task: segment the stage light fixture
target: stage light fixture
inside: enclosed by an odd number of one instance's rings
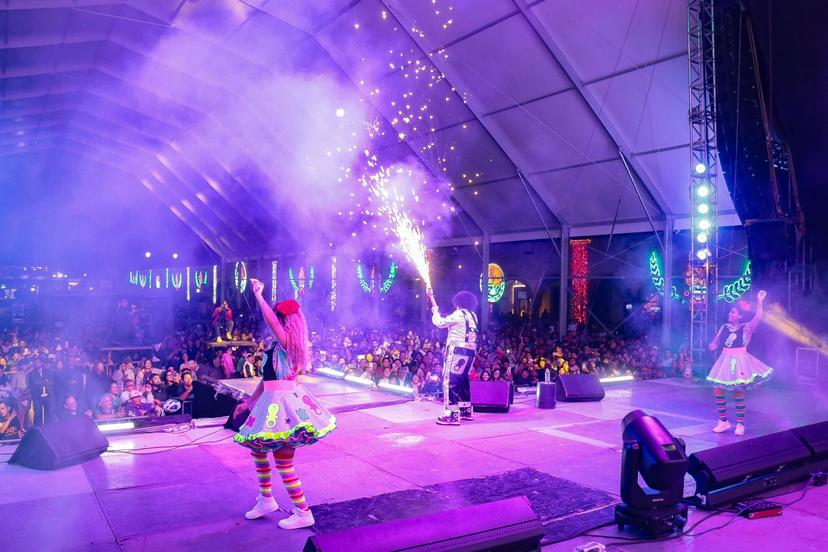
[[[708,197],[710,195],[711,191],[710,187],[706,184],[701,184],[697,189],[697,195],[702,198]]]
[[[710,252],[707,248],[699,250],[696,254],[697,258],[701,261],[703,261],[707,260],[710,256]]]
[[[699,228],[702,230],[706,230],[710,229],[711,225],[711,221],[710,220],[705,218],[706,219],[701,219],[698,224]]]
[[[702,174],[706,172],[707,168],[705,164],[703,163],[697,163],[695,166],[695,172],[698,174]]]
[[[709,237],[707,232],[699,232],[696,238],[699,243],[703,244],[708,242]]]
[[[178,259],[178,253],[172,253],[172,259]]]
[[[704,215],[709,213],[710,209],[710,206],[706,203],[702,203],[698,205],[697,209],[699,213]]]
[[[336,117],[339,118],[343,118],[345,115],[345,110],[342,108],[337,108],[335,112]]]
[[[623,441],[621,479],[621,496],[623,503],[616,506],[614,519],[620,530],[627,526],[636,529],[651,537],[655,537],[681,530],[687,522],[687,505],[682,503],[685,476],[689,465],[683,440],[672,436],[659,420],[638,409],[627,414],[622,421],[622,437]],[[639,483],[639,474],[646,487]]]
[[[149,258],[151,257],[151,253],[150,251],[146,251],[144,254],[145,258]]]

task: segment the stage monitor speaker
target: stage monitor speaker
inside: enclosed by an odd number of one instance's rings
[[[512,387],[510,383],[506,381],[499,381],[495,382],[489,381],[470,381],[470,394],[473,407],[475,411],[490,412],[508,412],[512,401]]]
[[[577,402],[600,401],[606,396],[603,387],[597,374],[564,374],[558,376],[556,390],[557,400],[565,402]]]
[[[828,468],[828,436],[828,421],[818,423],[793,429],[792,432],[808,447],[812,454],[811,464],[820,463],[824,466],[812,471],[818,471]]]
[[[53,470],[80,463],[98,456],[107,450],[109,443],[92,419],[81,415],[77,419],[62,421],[34,427],[27,431],[8,463],[41,470]]]
[[[508,499],[452,510],[310,537],[305,544],[304,552],[338,552],[443,551],[471,552],[476,551],[517,552],[540,551],[540,542],[544,535],[543,526],[524,495]]]
[[[690,456],[688,473],[696,480],[696,497],[701,505],[713,508],[735,502],[744,498],[807,478],[813,458],[812,451],[794,431],[788,430],[739,442],[695,453]]]

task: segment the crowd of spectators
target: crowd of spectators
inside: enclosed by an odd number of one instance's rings
[[[518,386],[531,386],[548,376],[552,379],[559,374],[597,374],[602,377],[628,375],[640,379],[681,375],[687,358],[670,351],[661,350],[643,337],[611,336],[605,333],[570,332],[559,338],[553,327],[541,320],[515,318],[501,321],[497,330],[481,336],[476,357],[470,372],[470,380],[508,381]],[[416,333],[413,329],[387,330],[348,329],[343,327],[313,335],[312,370],[327,367],[374,382],[411,387],[420,395],[440,394],[444,342],[440,331],[433,327]]]
[[[13,329],[0,336],[0,439],[20,438],[32,425],[81,415],[97,419],[164,414],[164,405],[172,398],[184,403],[192,397],[195,379],[207,377],[217,379],[260,376],[265,337],[256,318],[248,317],[217,332],[209,319],[203,323],[180,325],[178,330],[151,346],[121,354],[103,351],[102,343],[80,337],[74,342],[47,333]],[[636,379],[680,375],[687,357],[658,349],[644,337],[620,337],[597,332],[571,332],[561,338],[544,319],[513,318],[499,321],[496,330],[482,335],[469,378],[487,381],[509,381],[518,386],[530,386],[548,375],[594,373],[603,376],[633,375]],[[415,329],[320,328],[311,332],[312,360],[306,370],[312,372],[326,366],[373,382],[410,387],[420,396],[436,396],[440,394],[444,335],[431,325]],[[217,347],[216,334],[225,340]]]

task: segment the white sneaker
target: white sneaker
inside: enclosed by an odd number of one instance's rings
[[[315,522],[312,512],[309,510],[304,510],[294,509],[291,516],[278,522],[279,527],[286,529],[298,529],[312,526]]]
[[[729,430],[731,428],[731,424],[726,420],[720,420],[717,424],[713,429],[713,433],[722,433]]]
[[[275,512],[278,508],[278,504],[272,497],[268,498],[264,498],[262,495],[258,495],[256,505],[249,511],[245,513],[245,518],[249,520],[257,519],[268,513]]]
[[[745,433],[745,428],[743,424],[741,423],[737,423],[735,428],[734,433],[737,436],[743,436]]]

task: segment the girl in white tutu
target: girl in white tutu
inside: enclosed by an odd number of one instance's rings
[[[296,448],[313,444],[335,429],[336,418],[303,386],[296,381],[297,371],[308,364],[310,344],[307,335],[307,324],[298,302],[289,299],[271,307],[263,297],[263,284],[253,278],[251,285],[264,319],[276,337],[262,361],[262,379],[251,397],[236,408],[235,417],[249,410],[249,415],[235,437],[235,442],[251,450],[260,488],[260,494],[254,507],[244,515],[248,519],[256,519],[279,508],[272,495],[269,453],[273,454],[278,473],[294,505],[293,515],[278,522],[285,530],[313,526],[314,518],[305,500],[301,482],[294,471],[293,461]]]
[[[757,308],[753,318],[747,323],[743,322],[743,309],[734,305],[728,313],[728,323],[723,325],[709,346],[711,352],[723,344],[722,352],[714,364],[706,379],[714,385],[714,397],[719,419],[713,431],[717,433],[725,432],[731,428],[727,415],[726,390],[732,390],[736,411],[736,425],[734,433],[739,436],[744,435],[745,401],[745,390],[764,382],[772,375],[774,370],[747,352],[747,347],[762,317],[764,300],[767,294],[763,289],[758,294]]]

